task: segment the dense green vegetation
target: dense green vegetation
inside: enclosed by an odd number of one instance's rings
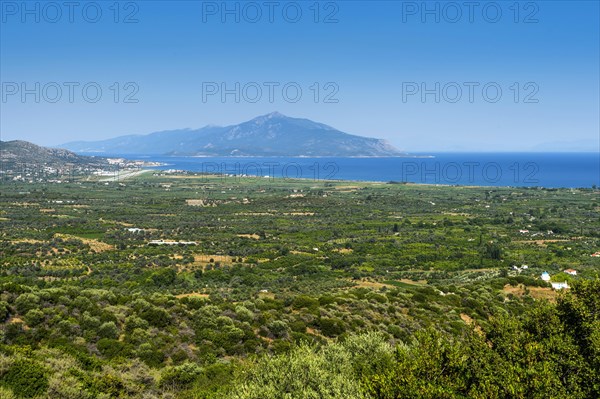
[[[415,185],[212,177],[192,175],[170,176],[149,174],[121,182],[106,183],[91,179],[59,184],[2,183],[0,194],[0,398],[342,398],[566,397],[594,398],[600,396],[600,284],[598,277],[600,242],[598,190],[576,190],[419,186]],[[559,293],[538,277],[546,270],[555,282],[569,282],[569,293]],[[194,242],[198,245],[148,245],[151,240]],[[566,269],[578,270],[575,276],[562,272]]]

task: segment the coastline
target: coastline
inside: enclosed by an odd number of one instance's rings
[[[436,153],[432,154],[414,154],[402,157],[252,157],[240,156],[220,157],[198,156],[164,156],[144,155],[140,157],[118,154],[112,156],[130,159],[145,160],[145,169],[183,171],[194,173],[220,174],[241,177],[289,179],[318,180],[383,183],[394,182],[402,184],[422,184],[436,186],[581,188],[600,186],[600,166],[594,153]]]

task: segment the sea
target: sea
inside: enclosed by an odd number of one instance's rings
[[[151,168],[162,170],[179,170],[212,174],[216,173],[230,178],[244,176],[259,179],[305,179],[317,181],[338,180],[432,184],[437,185],[491,186],[566,188],[588,188],[600,185],[600,151],[581,153],[414,153],[406,157],[360,158],[317,158],[255,157],[200,157],[120,155],[114,154],[109,156],[157,162],[163,165]]]

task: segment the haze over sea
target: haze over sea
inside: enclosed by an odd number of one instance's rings
[[[159,162],[166,164],[152,169],[166,170],[173,169],[193,172],[216,173],[239,176],[244,175],[250,176],[278,178],[301,178],[313,180],[348,180],[357,181],[404,182],[428,184],[531,187],[570,188],[600,186],[600,153],[587,152],[583,153],[430,153],[424,154],[414,153],[409,157],[381,158],[340,158],[234,157],[178,157],[159,155],[132,155],[112,154],[108,156]]]

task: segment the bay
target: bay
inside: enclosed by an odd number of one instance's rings
[[[408,157],[378,158],[328,158],[242,157],[178,157],[154,155],[109,155],[126,158],[160,162],[166,165],[152,169],[169,170],[182,170],[192,172],[225,174],[230,177],[245,176],[253,176],[259,178],[300,178],[318,181],[327,180],[339,180],[433,184],[446,185],[501,186],[558,188],[562,187],[571,188],[600,186],[600,153],[587,152],[585,153],[440,153],[412,154]]]

